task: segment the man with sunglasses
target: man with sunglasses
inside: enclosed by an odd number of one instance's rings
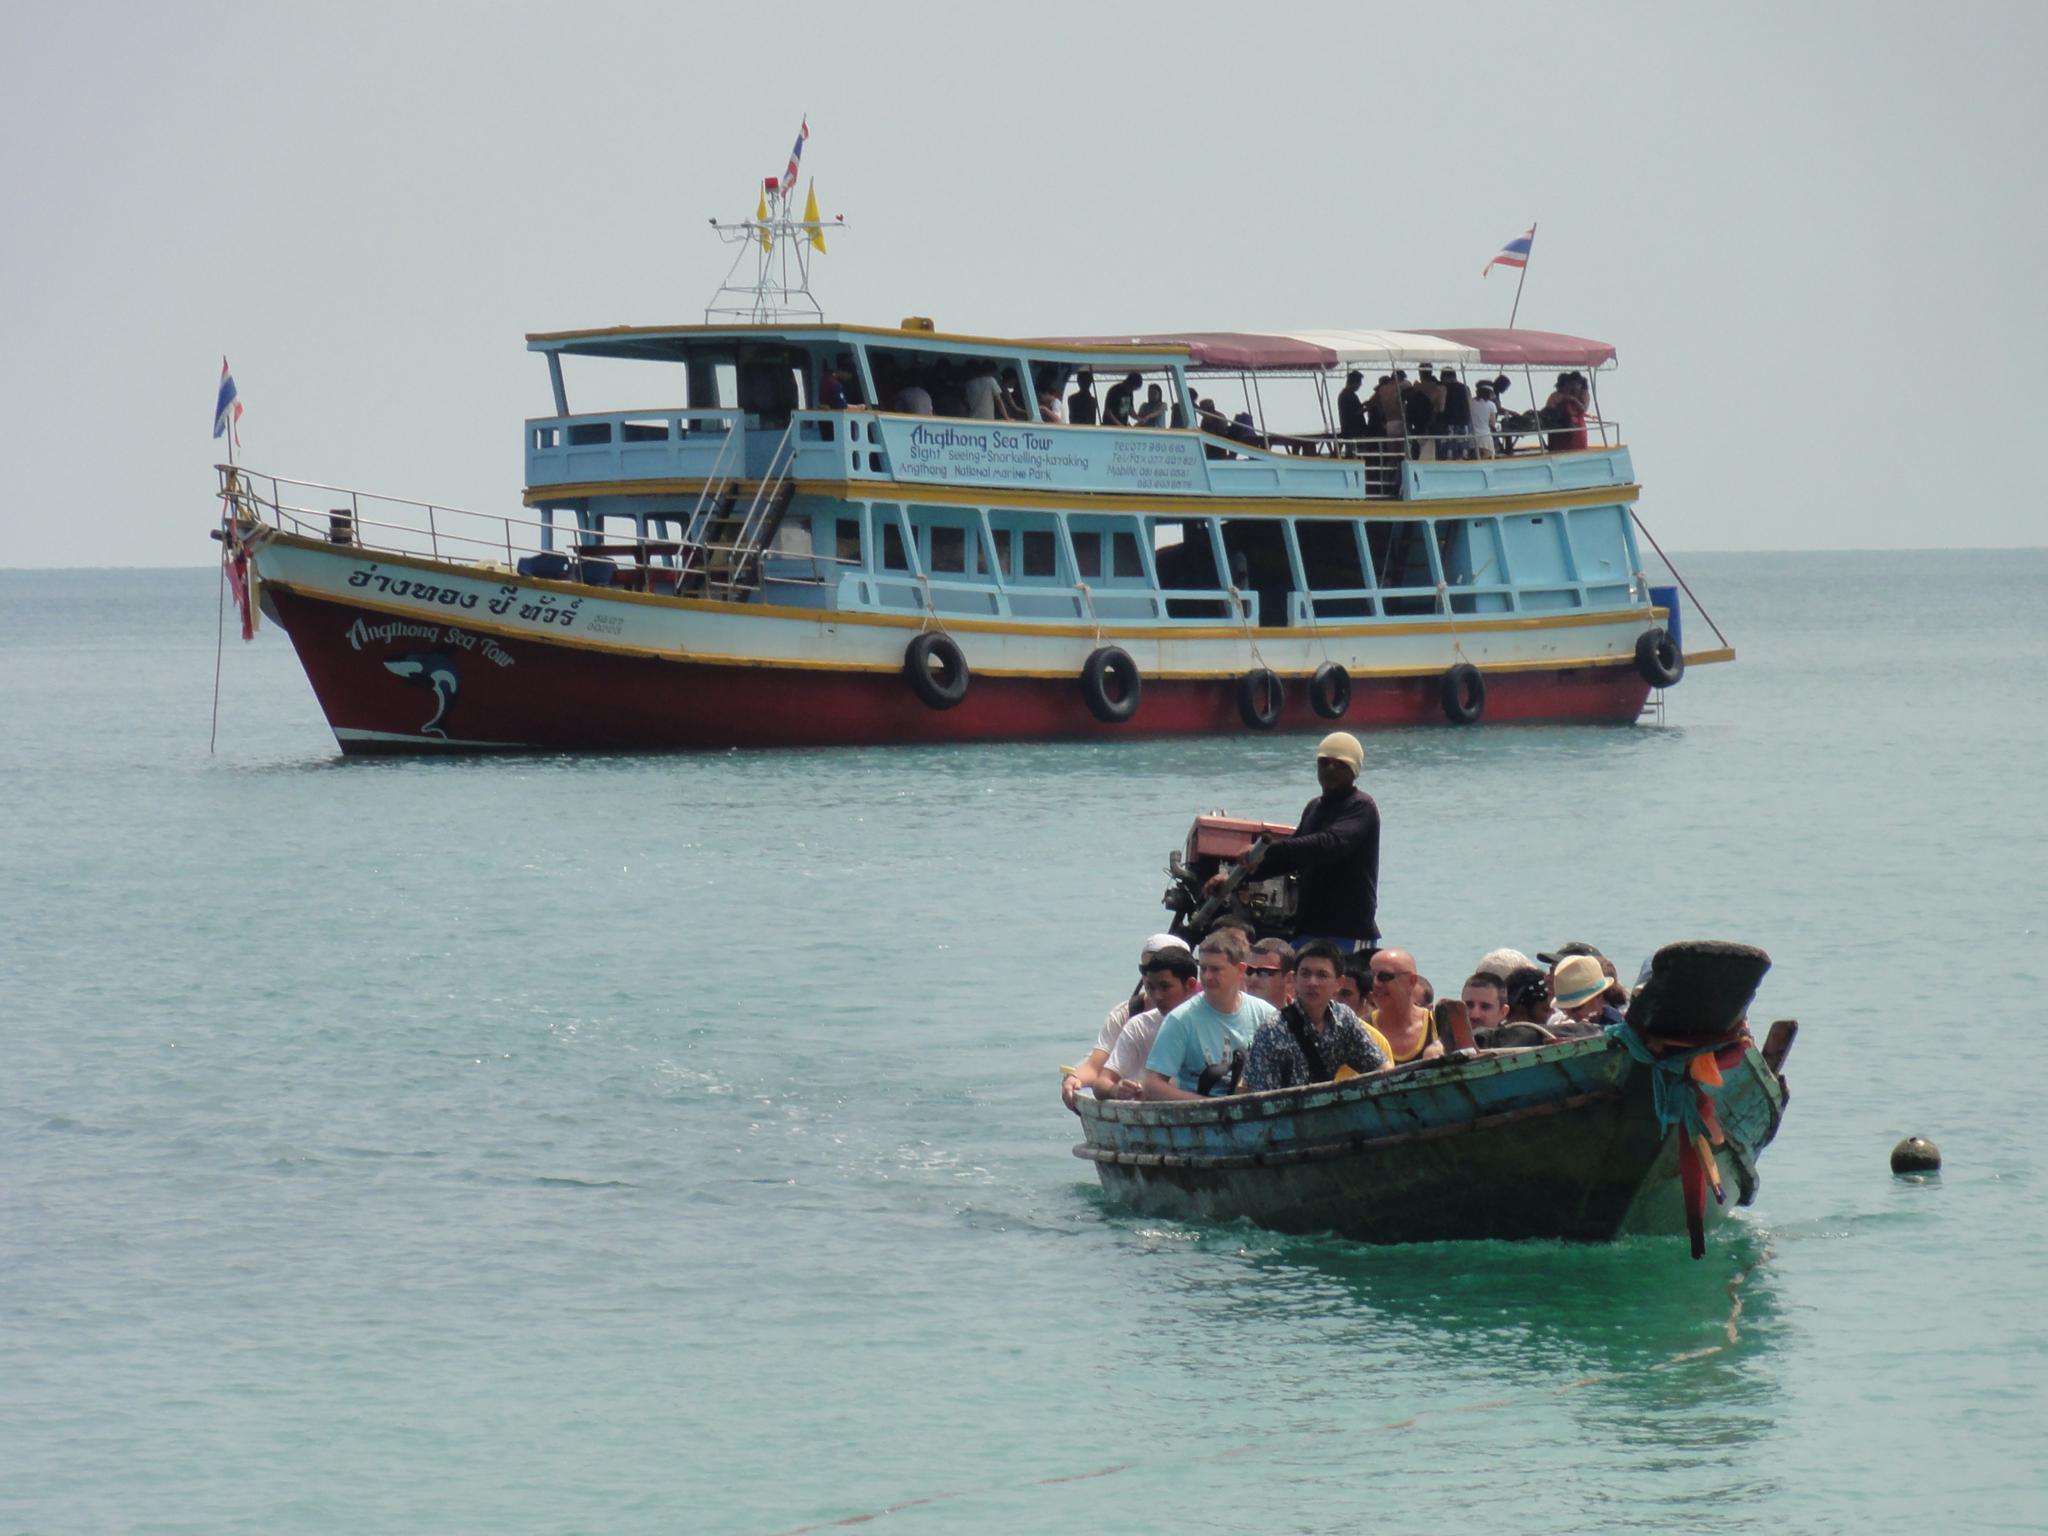
[[[1253,944],[1246,968],[1246,991],[1281,1011],[1294,1000],[1296,956],[1293,946],[1281,939],[1267,938]]]
[[[1395,1065],[1444,1054],[1444,1046],[1436,1031],[1433,1015],[1414,1001],[1418,974],[1413,957],[1403,949],[1382,949],[1373,956],[1371,1001],[1374,1007],[1370,1021],[1388,1043]]]

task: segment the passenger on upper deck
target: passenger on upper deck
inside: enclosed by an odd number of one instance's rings
[[[1198,956],[1202,993],[1166,1015],[1147,1061],[1142,1085],[1144,1099],[1178,1100],[1200,1098],[1236,1092],[1257,1027],[1277,1017],[1276,1009],[1243,991],[1247,945],[1234,933],[1212,933],[1200,946]]]
[[[1042,420],[1052,423],[1061,423],[1062,417],[1059,397],[1056,391],[1042,391],[1038,398],[1040,416]]]
[[[1128,374],[1117,384],[1111,387],[1106,397],[1103,416],[1103,425],[1129,426],[1134,423],[1136,389],[1142,381],[1140,374],[1133,372]]]
[[[1444,458],[1466,458],[1471,456],[1470,439],[1473,426],[1470,392],[1452,368],[1446,367],[1439,374],[1439,386],[1444,396],[1438,430],[1450,441],[1444,444]]]
[[[1298,942],[1318,937],[1333,940],[1342,951],[1368,946],[1379,936],[1376,913],[1380,820],[1375,801],[1355,786],[1363,766],[1363,750],[1354,735],[1334,731],[1317,746],[1316,771],[1323,793],[1305,807],[1293,835],[1275,841],[1246,862],[1252,871],[1266,877],[1298,871],[1299,896],[1296,918]],[[1210,890],[1220,889],[1226,876],[1222,870],[1208,882]]]
[[[1343,958],[1333,946],[1313,940],[1297,955],[1297,998],[1284,1007],[1275,1021],[1260,1026],[1254,1035],[1244,1087],[1249,1093],[1333,1080],[1341,1067],[1359,1075],[1383,1070],[1392,1063],[1387,1043],[1336,996]]]
[[[1092,370],[1082,369],[1077,376],[1077,388],[1067,399],[1067,419],[1072,425],[1096,425],[1098,421],[1098,403],[1094,392],[1095,380]]]
[[[1341,439],[1352,440],[1363,438],[1369,435],[1367,412],[1360,398],[1359,388],[1363,381],[1363,372],[1354,369],[1347,374],[1344,388],[1338,396],[1338,432]]]
[[[1431,430],[1435,415],[1435,405],[1432,391],[1434,383],[1429,365],[1422,365],[1419,382],[1402,386],[1401,392],[1403,415],[1408,438],[1410,459],[1424,458],[1424,440]]]
[[[1496,457],[1495,429],[1499,416],[1492,383],[1482,382],[1476,386],[1476,396],[1471,403],[1471,441],[1474,452],[1481,458],[1488,459]]]
[[[1162,388],[1158,383],[1147,385],[1147,395],[1145,403],[1138,413],[1136,424],[1142,427],[1162,428],[1167,425],[1168,407],[1164,399]]]
[[[998,378],[997,364],[992,360],[981,360],[974,365],[964,385],[966,414],[973,419],[1013,419],[1012,407]]]

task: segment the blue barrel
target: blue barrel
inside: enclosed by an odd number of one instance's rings
[[[1666,609],[1669,614],[1663,625],[1682,652],[1683,646],[1679,601],[1680,589],[1675,586],[1651,586],[1648,590],[1652,604]]]

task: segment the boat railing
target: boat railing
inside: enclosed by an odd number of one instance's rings
[[[339,546],[446,561],[512,566],[524,555],[555,553],[555,536],[569,530],[543,519],[486,513],[325,483],[278,477],[242,466],[217,465],[224,519],[267,524],[278,531]],[[662,540],[633,540],[651,550],[664,548]],[[579,534],[578,543],[593,544],[599,534]]]

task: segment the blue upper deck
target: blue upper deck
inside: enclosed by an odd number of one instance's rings
[[[526,423],[528,500],[549,501],[768,475],[782,454],[791,477],[814,487],[935,484],[1093,494],[1135,493],[1234,499],[1424,500],[1547,493],[1633,483],[1633,467],[1610,422],[1593,421],[1583,451],[1546,452],[1538,435],[1523,431],[1515,454],[1480,458],[1451,440],[1340,437],[1333,407],[1335,376],[1319,363],[1337,351],[1293,349],[1277,364],[1235,349],[1154,337],[1137,342],[1007,340],[903,328],[820,325],[624,327],[529,336],[529,348],[547,357],[557,414]],[[676,385],[646,409],[572,413],[562,361],[571,356],[674,366]],[[1321,333],[1379,338],[1388,359],[1454,345],[1421,333]],[[1090,376],[1104,425],[1073,425],[1055,418]],[[1266,397],[1292,387],[1299,397],[1289,430],[1268,429]],[[1239,389],[1247,409],[1227,418],[1203,389]],[[1122,385],[1128,385],[1128,424],[1108,422]]]

